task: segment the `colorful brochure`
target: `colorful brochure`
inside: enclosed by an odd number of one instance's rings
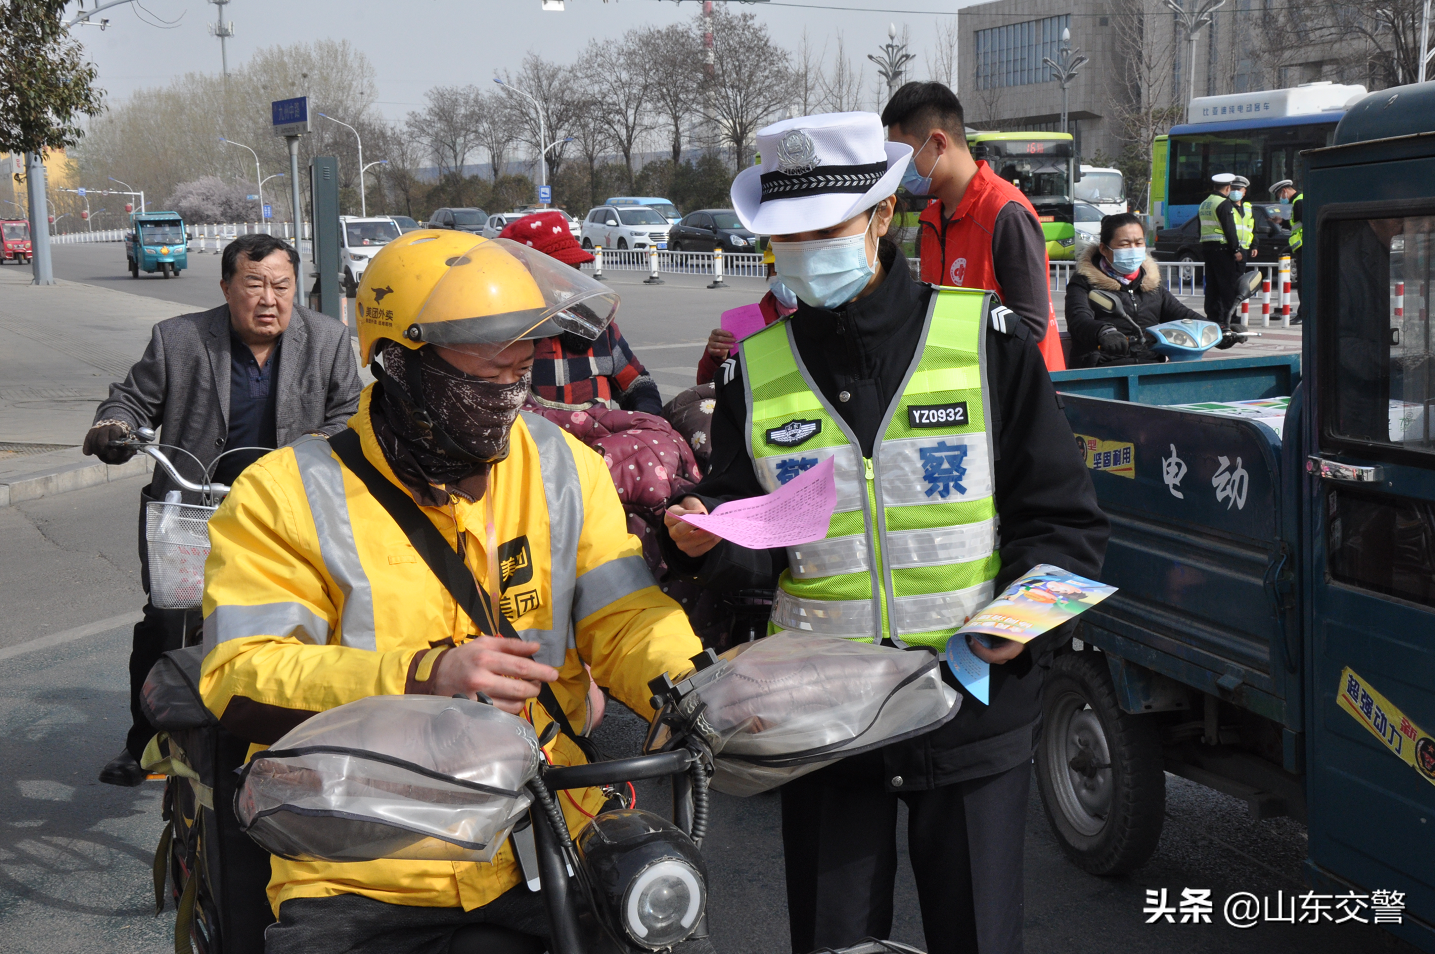
[[[946,652],[948,666],[963,687],[984,705],[988,702],[990,665],[976,656],[969,647],[966,637],[970,635],[990,648],[998,637],[1024,643],[1065,623],[1110,596],[1118,588],[1084,578],[1052,565],[1037,566],[1011,584],[1000,596],[974,615],[949,640]]]

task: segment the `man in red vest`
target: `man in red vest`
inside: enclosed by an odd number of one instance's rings
[[[912,146],[913,156],[902,182],[911,195],[935,197],[919,218],[919,250],[922,281],[939,285],[981,288],[994,291],[1008,309],[1019,315],[1039,344],[1049,372],[1066,369],[1050,298],[1046,241],[1033,205],[1019,189],[994,173],[985,161],[973,161],[966,139],[963,107],[948,86],[935,82],[909,82],[898,89],[880,116],[891,140]]]

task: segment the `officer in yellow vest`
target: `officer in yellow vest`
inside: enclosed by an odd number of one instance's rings
[[[934,287],[914,281],[899,248],[886,237],[910,146],[884,141],[880,119],[864,112],[787,119],[757,132],[763,165],[740,173],[731,187],[733,207],[747,228],[772,238],[777,274],[800,299],[796,312],[746,339],[718,371],[709,474],[669,511],[670,559],[715,588],[776,588],[770,627],[906,647],[941,647],[965,619],[1019,574],[1044,561],[1088,575],[1099,573],[1109,529],[1036,345],[1025,323],[987,290]],[[792,951],[841,946],[891,932],[899,800],[909,807],[910,852],[931,953],[1020,951],[1022,917],[1022,844],[1044,669],[1054,646],[1067,636],[972,649],[994,665],[988,706],[967,696],[954,720],[933,732],[844,760],[783,787],[783,832]],[[785,550],[748,550],[676,521],[675,515],[769,492],[827,458],[834,458],[839,502],[826,540]]]
[[[1290,219],[1291,231],[1288,241],[1292,259],[1292,287],[1299,298],[1301,285],[1301,271],[1299,267],[1300,251],[1303,244],[1303,226],[1302,222],[1303,204],[1303,193],[1299,193],[1291,179],[1283,179],[1271,186],[1270,192],[1275,201],[1291,203],[1291,214]],[[1291,324],[1302,324],[1303,301],[1298,306],[1297,313],[1291,318]]]
[[[1240,274],[1245,270],[1245,254],[1237,218],[1239,210],[1230,197],[1236,176],[1230,173],[1212,175],[1213,191],[1201,204],[1198,211],[1205,278],[1205,312],[1207,319],[1226,327],[1237,297]]]
[[[1250,181],[1245,177],[1237,175],[1233,179],[1230,197],[1237,207],[1237,217],[1238,231],[1241,247],[1247,261],[1254,259],[1258,254],[1255,231],[1255,218],[1252,204],[1249,200]]]

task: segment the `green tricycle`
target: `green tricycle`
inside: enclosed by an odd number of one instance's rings
[[[128,268],[132,277],[137,279],[141,271],[152,274],[158,271],[167,279],[178,274],[187,267],[186,227],[177,212],[158,212],[133,215],[132,229],[125,233],[125,246]]]

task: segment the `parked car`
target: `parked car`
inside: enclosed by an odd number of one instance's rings
[[[392,219],[399,229],[401,234],[421,229],[423,226],[411,217],[402,215],[392,215],[387,217]]]
[[[605,205],[592,209],[585,218],[580,231],[580,243],[585,248],[601,247],[620,250],[654,247],[664,250],[667,246],[669,223],[659,212],[650,207]]]
[[[659,197],[609,197],[604,204],[613,206],[628,205],[638,205],[652,207],[667,220],[670,225],[677,224],[681,217],[676,207],[670,200]]]
[[[341,277],[347,297],[354,297],[368,263],[379,249],[402,234],[400,227],[392,217],[366,217],[340,216],[340,237],[341,241],[340,258]]]
[[[689,214],[669,230],[669,248],[675,251],[710,251],[719,247],[731,252],[749,252],[757,250],[757,236],[742,225],[734,211],[729,209],[702,209]]]
[[[495,213],[488,216],[486,224],[482,227],[481,234],[487,238],[497,238],[506,226],[530,213],[523,211],[504,213]]]
[[[460,230],[479,234],[488,220],[487,212],[481,208],[463,207],[461,208],[440,208],[432,214],[427,222],[427,228]]]
[[[1160,261],[1202,262],[1199,216],[1194,216],[1181,226],[1157,230],[1152,254]],[[1277,262],[1281,256],[1291,254],[1289,244],[1290,231],[1278,225],[1279,206],[1273,205],[1253,205],[1254,230],[1258,246],[1257,262]]]

